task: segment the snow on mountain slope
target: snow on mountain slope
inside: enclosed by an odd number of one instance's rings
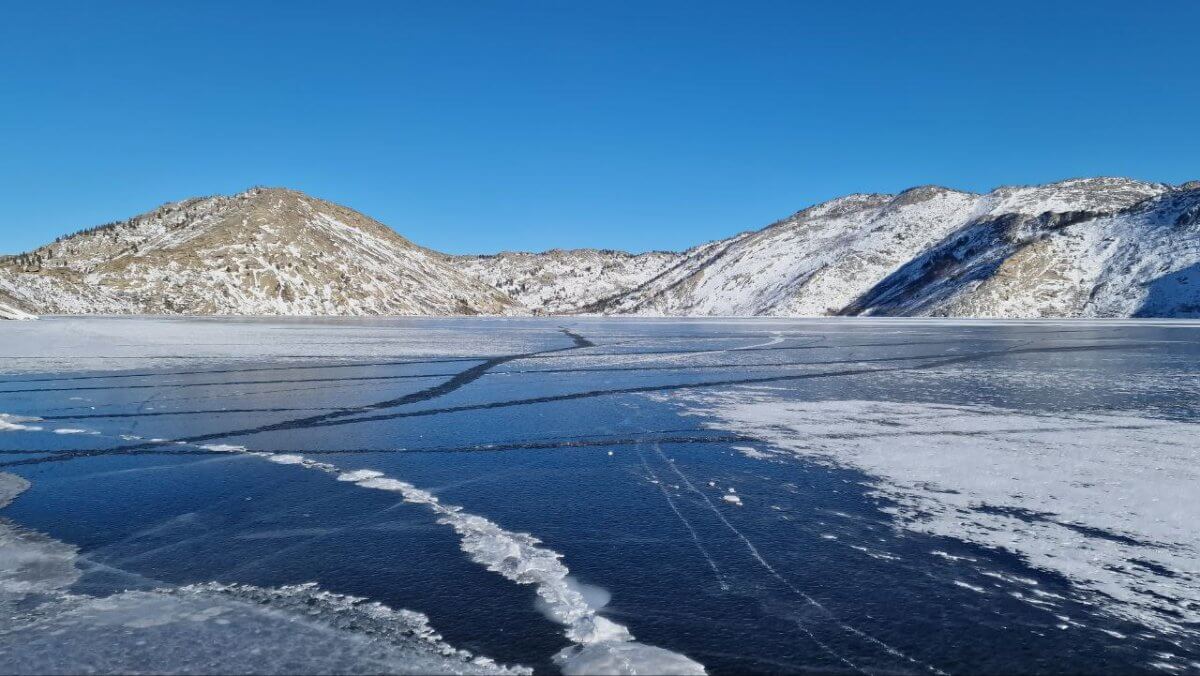
[[[0,314],[150,313],[304,315],[583,313],[657,315],[865,315],[1017,317],[1200,316],[1200,182],[1175,187],[1121,178],[1090,178],[1026,187],[1003,187],[982,195],[928,185],[895,194],[854,194],[810,207],[770,226],[675,253],[632,254],[591,249],[451,257],[415,245],[382,224],[349,209],[284,189],[255,189],[233,196],[183,200],[127,221],[83,231],[26,254],[0,260]]]
[[[35,316],[21,309],[20,304],[15,301],[2,292],[0,292],[0,320],[22,320],[35,319]]]
[[[1088,254],[1091,259],[1104,263],[1096,277],[1083,315],[1099,317],[1181,317],[1200,318],[1200,183],[1191,188],[1177,191],[1152,199],[1122,216],[1101,220],[1090,234]]]
[[[580,308],[581,312],[613,314],[666,314],[682,315],[689,314],[678,307],[678,300],[694,297],[693,289],[696,282],[695,271],[702,269],[743,239],[750,237],[752,233],[741,233],[730,238],[700,245],[686,251],[669,267],[640,286]]]
[[[1005,196],[990,203],[988,213],[957,230],[869,290],[843,311],[847,314],[963,316],[968,317],[1076,317],[1178,316],[1196,301],[1196,286],[1187,284],[1187,269],[1200,261],[1200,233],[1184,212],[1195,204],[1200,191],[1152,184],[1131,185],[1129,190],[1107,180],[1090,199],[1076,198],[1064,203],[1058,195],[1048,195],[1049,206],[1075,205],[1075,210],[1052,211],[1036,201],[1016,212]],[[1142,309],[1143,303],[1150,295],[1170,307]]]
[[[974,195],[930,187],[910,190],[900,195],[858,194],[840,198],[802,211],[762,230],[708,245],[711,256],[694,256],[669,279],[640,288],[609,305],[603,310],[641,314],[762,315],[821,315],[835,312],[853,300],[857,294],[938,239],[957,223],[971,217],[979,207]]]
[[[17,300],[41,313],[155,313],[267,315],[502,314],[525,311],[500,292],[458,271],[440,254],[415,245],[382,224],[352,210],[290,190],[253,189],[231,197],[212,197],[173,203],[127,221],[87,230],[7,261],[0,288]]]
[[[45,269],[36,274],[25,273],[17,266],[0,266],[0,295],[7,296],[11,303],[22,309],[43,314],[128,314],[137,312],[138,308],[132,301],[118,297],[108,290],[88,283],[82,276],[69,269]]]
[[[451,259],[457,267],[505,293],[524,306],[536,312],[550,314],[570,312],[639,286],[662,272],[679,259],[680,253],[652,252],[636,255],[618,251],[590,249],[556,250],[541,253],[505,252],[487,256],[456,256]]]
[[[1137,311],[1127,301],[1121,309],[1091,301],[1107,251],[1114,250],[1161,269],[1164,252],[1151,253],[1145,237],[1125,231],[1116,247],[1104,248],[1105,236],[1088,238],[1097,222],[1129,223],[1131,228],[1167,234],[1159,225],[1177,217],[1154,205],[1156,200],[1190,191],[1165,185],[1110,178],[1074,180],[1034,187],[1004,187],[983,195],[930,186],[912,189],[896,195],[850,195],[807,209],[762,230],[706,245],[665,276],[591,308],[599,312],[659,315],[752,315],[807,316],[834,314],[871,314],[1026,317],[1049,316],[1127,316]],[[1142,273],[1113,279],[1108,284],[1115,289],[1141,288],[1150,270],[1138,268]],[[1200,238],[1183,226],[1168,235],[1200,247]],[[1136,220],[1132,214],[1140,203],[1145,205]],[[1081,246],[1092,252],[1081,258]]]

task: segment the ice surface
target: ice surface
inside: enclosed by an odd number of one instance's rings
[[[67,588],[79,578],[79,572],[74,565],[78,554],[76,548],[38,533],[20,527],[4,519],[0,519],[0,612],[4,603],[35,594],[47,594]]]
[[[101,598],[69,591],[80,576],[75,547],[0,519],[0,673],[384,673],[529,674],[530,669],[505,667],[450,646],[431,628],[424,614],[321,590],[312,583],[274,588],[209,583],[149,590],[128,590]],[[28,481],[15,475],[0,472],[0,508],[29,487]]]
[[[818,462],[860,469],[873,477],[876,494],[887,501],[900,527],[1013,551],[1033,565],[1066,576],[1110,612],[1165,632],[1189,633],[1200,619],[1200,504],[1195,494],[1200,481],[1200,425],[1145,417],[1135,414],[1043,414],[988,407],[866,401],[803,401],[784,399],[765,389],[690,396],[690,412],[713,417],[713,426],[751,434],[770,442],[775,452],[785,452]]]
[[[0,646],[0,671],[58,673],[247,673],[362,674],[385,673],[456,674],[529,674],[529,669],[504,667],[446,644],[422,614],[322,591],[312,584],[270,588],[210,583],[167,589],[123,592],[101,598],[68,594],[10,619]]]
[[[78,572],[75,567],[76,551],[74,547],[20,527],[0,517],[0,612],[6,603],[19,599],[31,594],[46,594],[66,587],[78,580]],[[31,485],[23,478],[9,473],[0,473],[0,508],[6,506]]]
[[[8,473],[0,473],[0,508],[7,506],[16,497],[29,488],[30,484],[27,480],[20,476]]]
[[[80,344],[58,345],[44,364],[50,378],[14,378],[10,381],[85,380],[32,386],[54,388],[47,394],[20,394],[1,410],[47,416],[47,422],[9,416],[3,419],[13,425],[45,426],[36,447],[79,451],[77,459],[30,465],[30,478],[64,476],[73,481],[50,484],[36,496],[53,510],[80,498],[61,496],[61,489],[100,484],[90,480],[112,472],[141,471],[157,460],[125,458],[122,447],[134,447],[136,453],[190,454],[196,446],[178,446],[183,435],[208,435],[204,450],[256,457],[263,462],[256,470],[241,462],[226,463],[236,479],[248,470],[288,476],[306,468],[326,473],[329,491],[357,493],[370,506],[380,498],[346,484],[388,493],[419,506],[446,525],[425,536],[442,540],[435,559],[418,562],[438,584],[455,584],[442,573],[470,560],[498,574],[499,592],[520,599],[539,598],[538,609],[559,624],[548,628],[543,622],[497,626],[496,633],[466,647],[491,645],[489,641],[532,640],[534,658],[521,651],[515,659],[548,658],[570,641],[570,647],[558,654],[557,664],[567,672],[630,671],[688,670],[703,668],[692,660],[638,643],[632,635],[701,659],[712,669],[734,670],[728,665],[773,664],[760,657],[803,668],[838,668],[840,655],[873,669],[911,666],[872,641],[877,636],[920,661],[947,667],[961,663],[980,668],[1028,667],[1038,660],[1057,667],[1076,663],[1052,644],[1125,650],[1123,664],[1146,665],[1145,651],[1174,641],[1190,659],[1195,640],[1178,635],[1187,628],[1169,599],[1176,599],[1184,617],[1195,617],[1197,548],[1185,525],[1198,515],[1188,507],[1170,511],[1165,505],[1187,505],[1196,476],[1186,473],[1195,464],[1184,445],[1196,430],[1188,424],[1147,418],[1152,415],[1187,415],[1187,397],[1195,397],[1195,374],[1186,360],[1190,354],[1182,322],[1119,322],[1022,323],[848,320],[819,323],[756,321],[659,322],[665,329],[648,329],[654,322],[635,320],[580,320],[570,325],[597,343],[597,347],[504,363],[445,400],[395,410],[400,416],[429,407],[453,409],[461,404],[497,404],[504,409],[438,413],[428,417],[362,424],[346,415],[347,427],[303,427],[256,436],[224,433],[232,428],[274,425],[278,420],[312,415],[286,412],[248,415],[233,411],[240,407],[346,406],[393,398],[409,389],[355,383],[363,396],[347,401],[322,394],[300,402],[288,394],[241,392],[239,387],[213,387],[220,403],[186,404],[176,418],[156,395],[211,369],[231,376],[199,376],[198,381],[242,380],[241,366],[281,371],[292,366],[281,354],[305,354],[315,360],[320,349],[343,352],[340,345],[316,346],[338,334],[350,344],[359,338],[383,339],[382,327],[366,323],[342,326],[329,333],[318,323],[290,326],[275,320],[242,332],[239,322],[227,323],[229,347],[211,349],[201,344],[193,356],[183,348],[187,334],[195,329],[198,340],[219,338],[201,320],[175,320],[162,344],[148,350],[101,342],[95,335]],[[920,371],[815,379],[768,389],[689,395],[687,390],[664,389],[655,397],[663,405],[645,406],[637,394],[612,394],[631,385],[653,387],[706,381],[827,371],[827,364],[880,357],[902,360],[911,354],[968,355],[985,343],[988,350],[1031,341],[1056,345],[1122,342],[1145,336],[1155,345],[1081,359],[1064,352],[1063,368],[1046,368],[1047,361],[1027,362],[1015,353],[1002,368],[979,369],[969,362]],[[230,491],[239,510],[265,516],[244,533],[217,524],[206,537],[252,540],[266,552],[287,547],[286,539],[304,540],[319,537],[332,556],[341,556],[343,540],[320,536],[344,530],[339,523],[290,520],[291,510],[311,510],[305,501],[288,501],[283,511],[256,491],[253,503]],[[512,339],[510,331],[532,335],[521,322],[505,321],[504,331],[474,329],[483,339],[456,327],[467,338],[444,347],[433,333],[408,337],[409,325],[397,320],[390,325],[407,352],[438,357],[438,351],[484,354],[564,346],[557,324],[542,323],[536,340]],[[670,570],[677,556],[682,564],[694,563],[701,574],[679,579],[601,552],[577,527],[594,519],[646,540],[624,550],[632,562],[649,552]],[[37,583],[60,591],[71,587],[75,569],[54,565],[46,551],[58,551],[63,561],[76,556],[72,548],[54,550],[54,544],[27,532],[8,551],[22,551],[29,560],[47,562]],[[580,475],[554,472],[586,461],[609,490],[596,493],[603,502],[594,514],[554,508],[558,500],[577,500],[572,483]],[[771,612],[804,618],[809,624],[793,633],[764,631],[762,615],[740,616],[741,592],[750,589],[770,600]],[[923,534],[886,533],[870,499],[863,501],[859,472],[828,471],[809,462],[795,463],[796,453],[811,461],[863,470],[880,500],[878,505],[892,510],[900,526]],[[1133,401],[1139,412],[1113,416],[1046,413],[1051,395],[1063,394],[1064,406],[1093,404],[1103,392],[1103,403]],[[798,397],[856,397],[861,400],[895,398],[1005,402],[1013,408],[963,407],[871,401],[827,402],[789,401]],[[929,647],[925,633],[912,628],[937,617],[928,634],[936,638],[961,632],[989,648],[986,664],[957,651],[951,642]],[[1057,575],[1033,574],[1008,554],[938,538],[931,542],[928,533],[1014,552],[1035,566],[1065,576],[1087,594],[1077,594]],[[78,374],[94,367],[157,366],[173,355],[172,368],[152,374],[102,374]],[[1073,618],[1060,623],[1085,622],[1094,630],[1041,642],[1058,621],[1045,608]],[[169,589],[149,596],[118,596],[121,607],[176,603],[177,591]],[[16,463],[43,459],[21,434],[0,435],[13,450]],[[667,434],[710,440],[670,447],[659,457],[650,453],[649,438]],[[571,576],[585,573],[613,581],[614,607],[606,608],[606,593],[576,583]],[[187,533],[181,531],[149,541],[119,544],[114,549],[136,552],[175,542],[187,543]],[[547,441],[545,455],[553,464],[504,464],[529,458],[521,445],[527,440]],[[76,413],[85,414],[78,427],[104,431],[105,437],[54,437],[53,428],[75,424]],[[163,555],[137,572],[164,575],[193,545],[185,544],[178,554]],[[513,481],[491,481],[496,467],[542,482],[512,494]],[[640,502],[640,492],[646,490],[642,470],[630,469],[644,453],[650,462],[644,472],[657,505]],[[292,490],[297,484],[282,480],[255,487],[265,497]],[[1125,622],[1101,616],[1088,600],[1125,619],[1137,619],[1155,631],[1143,632]],[[474,481],[462,499],[417,486],[458,486]],[[541,403],[536,398],[561,394],[586,394],[582,409],[569,401]],[[353,500],[341,502],[350,525],[374,528],[369,522],[357,523],[359,505]],[[480,362],[418,367],[419,372],[460,372]],[[100,383],[120,395],[87,392],[84,402],[65,394]],[[197,482],[188,482],[188,492],[208,490],[212,478],[196,465]],[[671,403],[688,397],[692,415],[676,419]],[[533,534],[555,535],[552,549],[533,535],[507,530],[516,522]],[[558,452],[573,447],[577,438],[597,440],[586,453]],[[708,419],[734,434],[713,434],[696,428]],[[213,368],[207,359],[223,350],[231,365]],[[121,385],[134,382],[150,384],[144,392],[121,393]],[[108,411],[130,417],[92,418],[91,404]],[[1117,628],[1131,639],[1120,644],[1110,636],[1096,633]],[[233,617],[226,613],[199,622],[207,628],[220,628],[217,619]],[[411,366],[376,366],[383,373],[409,372]],[[191,468],[202,460],[172,458],[168,463]],[[696,492],[672,471],[693,473]],[[1114,364],[1121,378],[1093,377]],[[418,602],[419,608],[438,618],[441,607]],[[27,567],[17,583],[28,584],[37,567]],[[830,613],[797,596],[810,592]],[[778,635],[782,650],[767,656],[774,639],[763,635]],[[885,577],[896,584],[876,590],[870,583]],[[267,356],[263,346],[241,342],[274,339]],[[337,590],[338,575],[329,574],[321,582]],[[455,455],[427,455],[422,449],[453,450]],[[1138,376],[1141,363],[1156,370],[1145,379]],[[182,613],[204,617],[203,607],[181,609]],[[1034,338],[1059,332],[1081,338]],[[92,448],[113,458],[87,459]],[[1088,376],[1086,387],[1062,380]],[[397,556],[380,565],[409,566]],[[655,599],[672,598],[660,615]],[[418,480],[399,467],[412,467],[425,478]],[[799,477],[813,478],[812,490],[804,489]],[[417,452],[375,455],[373,449]],[[842,575],[834,585],[811,582]],[[141,517],[120,515],[116,520],[140,522]],[[117,438],[130,441],[159,440],[158,444],[117,442]],[[294,568],[300,572],[314,563],[306,559]],[[101,354],[132,359],[99,361]],[[818,331],[827,333],[824,341],[809,340]],[[170,625],[137,628],[137,632],[154,631]],[[343,353],[376,349],[355,345]],[[239,445],[278,449],[273,454]],[[811,503],[816,518],[801,516]],[[135,320],[121,320],[125,327],[141,327]],[[1063,467],[1085,474],[1065,477]],[[808,638],[830,645],[831,654]],[[152,481],[146,481],[148,490],[162,490]],[[197,579],[209,579],[217,573],[199,573]],[[468,506],[473,514],[442,499]],[[462,617],[469,627],[480,618]],[[337,466],[315,459],[336,458]],[[30,324],[13,325],[23,334]],[[705,616],[705,606],[721,610]],[[870,606],[882,598],[888,607]],[[46,324],[68,321],[50,317]],[[712,568],[719,589],[704,564]],[[494,452],[467,454],[468,449]],[[488,593],[472,589],[463,595]],[[657,522],[662,515],[670,530]],[[354,469],[366,464],[380,469]],[[368,456],[361,464],[349,460]],[[401,528],[399,520],[386,527]]]
[[[514,582],[534,585],[540,599],[540,606],[552,620],[566,627],[566,636],[578,645],[560,652],[555,658],[565,673],[624,674],[678,673],[683,674],[704,673],[703,666],[687,657],[664,649],[635,642],[634,637],[627,628],[597,614],[597,593],[586,589],[570,577],[568,568],[562,563],[560,554],[540,545],[540,541],[530,534],[507,531],[484,517],[464,512],[460,507],[442,504],[430,493],[405,482],[360,470],[361,474],[352,472],[339,474],[339,479],[346,480],[353,476],[365,476],[356,482],[358,486],[399,493],[407,502],[426,505],[439,515],[439,522],[451,526],[459,535],[462,549],[474,561]]]
[[[466,512],[459,506],[443,504],[429,491],[370,469],[345,470],[295,454],[275,454],[234,449],[278,463],[301,466],[334,475],[338,481],[351,482],[360,487],[397,493],[405,502],[426,506],[436,514],[440,523],[450,526],[459,536],[461,549],[475,562],[513,582],[533,585],[539,597],[539,605],[549,618],[565,627],[565,636],[577,645],[558,654],[555,658],[567,673],[604,673],[627,674],[672,673],[689,674],[704,673],[703,666],[687,657],[664,649],[635,642],[632,633],[625,627],[599,615],[599,602],[607,603],[606,592],[581,584],[569,576],[569,570],[561,561],[561,554],[542,546],[537,538],[529,534],[508,531],[484,517]]]
[[[0,362],[0,373],[29,373],[53,371],[88,371],[217,366],[224,364],[279,362],[415,359],[435,355],[439,358],[469,357],[527,351],[547,339],[560,343],[560,335],[540,329],[521,328],[519,322],[504,332],[472,332],[453,329],[453,320],[433,327],[428,319],[353,320],[328,318],[303,320],[282,318],[243,320],[189,317],[72,317],[50,316],[34,322],[5,322],[3,340],[6,357]],[[511,320],[490,319],[500,324]]]

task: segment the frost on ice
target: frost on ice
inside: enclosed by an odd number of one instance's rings
[[[1200,618],[1200,534],[1200,503],[1195,496],[1200,480],[1200,425],[1144,417],[1134,414],[1041,414],[990,407],[868,401],[797,401],[782,399],[765,390],[741,390],[736,393],[703,394],[688,398],[692,412],[711,416],[714,426],[751,434],[769,442],[776,453],[790,453],[815,462],[855,468],[871,476],[875,494],[885,500],[899,527],[1012,551],[1034,566],[1063,575],[1110,612],[1164,632],[1191,634]]]
[[[71,592],[71,586],[81,577],[76,547],[0,519],[0,673],[312,673],[531,674],[524,667],[507,667],[450,646],[432,629],[423,613],[399,610],[361,598],[326,592],[311,583],[272,588],[212,583],[122,591],[102,598]],[[30,486],[24,478],[0,472],[0,507],[5,506]]]

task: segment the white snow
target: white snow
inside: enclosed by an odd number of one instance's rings
[[[638,287],[678,262],[680,254],[655,252],[637,255],[607,250],[579,249],[575,250],[554,250],[539,254],[505,252],[492,256],[464,256],[453,259],[461,269],[505,293],[524,306],[537,312],[550,314],[575,311],[619,293]]]
[[[0,413],[0,432],[9,431],[40,431],[43,427],[25,424],[31,422],[39,422],[41,418],[29,416],[21,416],[3,413]]]
[[[1148,311],[1155,316],[1200,316],[1200,192],[1127,179],[1079,179],[1035,187],[1001,188],[983,196],[935,187],[916,188],[897,195],[853,195],[810,208],[767,228],[694,248],[666,273],[605,303],[602,311],[613,314],[746,316],[751,315],[798,316],[857,313],[975,317],[1027,317],[1130,316]],[[1041,221],[1042,215],[1070,213],[1075,215]]]
[[[247,450],[244,446],[225,444],[208,444],[199,446],[199,448],[217,452],[243,452]]]
[[[337,481],[350,482],[356,482],[382,477],[384,473],[373,470],[354,470],[356,471],[343,472],[337,476]]]
[[[1186,624],[1200,622],[1200,500],[1195,500],[1200,477],[1200,425],[1149,418],[1136,414],[1037,414],[998,408],[876,401],[799,401],[782,399],[768,390],[748,390],[687,396],[689,411],[711,417],[714,426],[764,438],[777,450],[817,462],[859,469],[871,477],[876,495],[885,500],[899,527],[1013,551],[1035,566],[1064,575],[1112,613],[1168,632],[1189,633]]]
[[[1200,316],[1200,190],[1118,178],[1090,178],[1033,186],[1003,187],[982,195],[927,185],[895,194],[854,194],[810,207],[763,229],[696,246],[681,253],[657,252],[638,254],[592,249],[449,257],[415,245],[382,224],[346,208],[285,189],[254,189],[229,197],[213,197],[176,202],[110,227],[75,235],[36,250],[38,265],[0,264],[0,316],[26,317],[23,307],[43,314],[114,313],[279,315],[407,315],[577,313],[737,316],[821,316],[835,313],[991,317]]]

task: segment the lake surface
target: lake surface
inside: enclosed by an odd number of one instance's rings
[[[49,318],[0,326],[0,505],[0,632],[0,672],[75,672],[86,666],[112,671],[593,672],[597,670],[868,673],[1167,673],[1200,672],[1200,322],[961,322],[922,320],[377,319],[363,320]]]

